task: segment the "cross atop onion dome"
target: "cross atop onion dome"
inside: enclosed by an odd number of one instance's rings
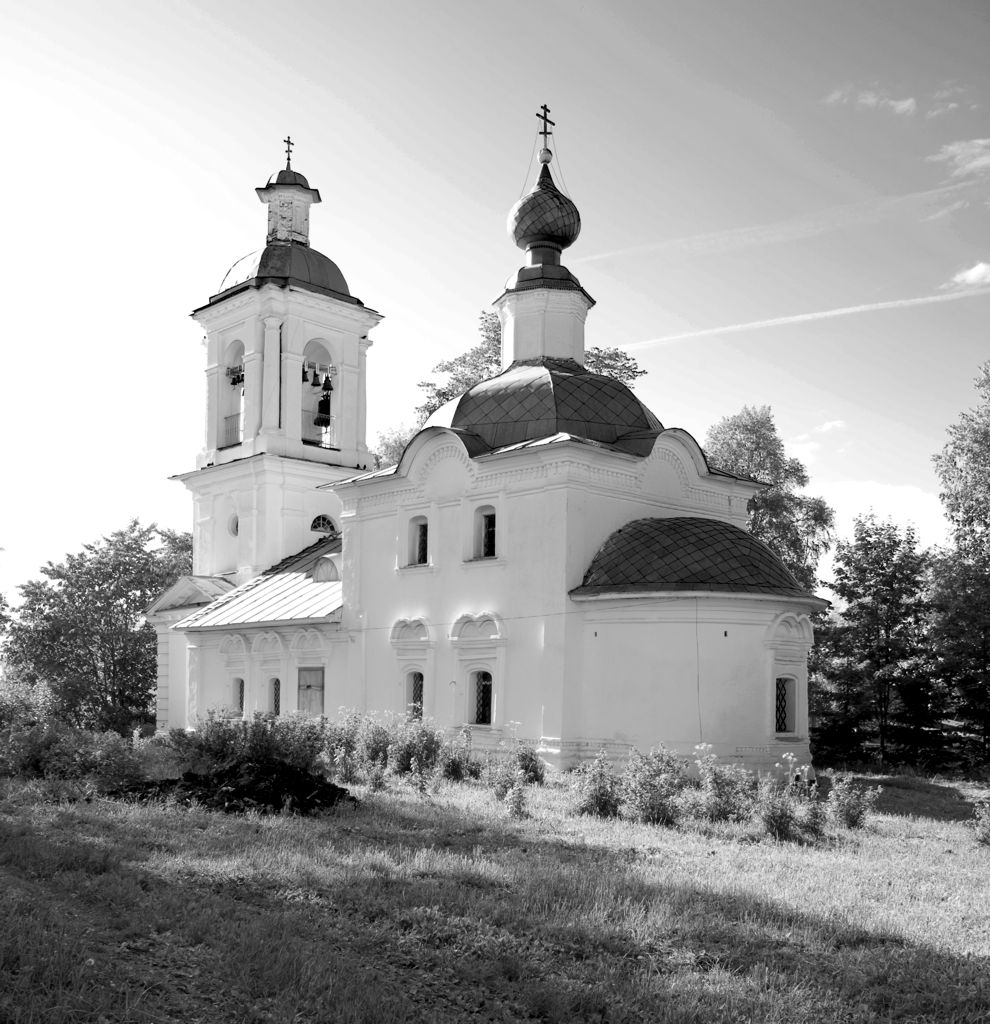
[[[548,119],[549,108],[544,104],[538,117],[543,121],[542,133],[544,144],[539,155],[541,169],[534,187],[514,205],[509,213],[507,227],[517,247],[528,251],[530,264],[560,264],[560,253],[577,239],[581,226],[580,214],[575,204],[556,187],[549,169],[553,155],[547,144],[550,133],[548,126],[555,124]]]

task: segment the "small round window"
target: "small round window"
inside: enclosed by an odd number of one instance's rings
[[[309,529],[313,532],[317,532],[327,534],[333,534],[337,532],[336,526],[331,518],[323,513],[314,518]]]

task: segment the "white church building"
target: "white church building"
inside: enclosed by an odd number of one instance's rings
[[[426,716],[453,733],[470,725],[475,747],[494,746],[512,734],[532,743],[549,763],[568,768],[606,748],[615,757],[662,743],[686,755],[702,741],[723,758],[765,768],[787,750],[808,761],[807,655],[814,639],[808,615],[825,603],[803,590],[775,555],[745,530],[747,501],[762,485],[713,470],[690,433],[663,425],[626,385],[584,369],[585,321],[594,301],[560,259],[581,231],[578,209],[552,181],[550,149],[541,150],[538,181],[509,213],[509,233],[527,257],[494,304],[502,325],[502,371],[433,413],[394,466],[374,472],[365,436],[369,335],[382,316],[352,295],[337,264],[310,246],[309,213],[321,194],[288,164],[256,192],[269,211],[266,246],[232,266],[214,296],[192,314],[207,334],[207,437],[195,469],[178,477],[193,494],[194,575],[178,580],[148,611],[158,633],[158,728],[193,727],[209,713],[335,716],[340,708]]]

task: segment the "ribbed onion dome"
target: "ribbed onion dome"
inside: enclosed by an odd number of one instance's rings
[[[548,359],[529,362],[517,362],[497,376],[477,384],[464,394],[441,407],[430,417],[425,426],[451,427],[476,435],[490,450],[550,437],[561,433],[646,454],[663,425],[626,385],[610,377],[592,373],[573,361]]]
[[[513,206],[508,215],[507,229],[518,247],[525,250],[548,245],[562,249],[572,245],[579,235],[581,227],[580,214],[575,204],[555,186],[547,163],[543,163],[536,185]]]
[[[722,521],[690,517],[636,519],[611,534],[594,557],[579,588],[571,593],[578,595],[672,591],[701,591],[764,594],[798,597],[809,596],[774,552],[743,529]]]

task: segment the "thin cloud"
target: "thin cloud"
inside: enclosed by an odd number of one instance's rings
[[[973,288],[979,288],[990,285],[990,263],[984,262],[979,262],[972,267],[957,273],[948,284],[942,287]]]
[[[928,161],[944,163],[950,168],[950,177],[956,179],[976,176],[981,177],[990,174],[990,137],[981,139],[961,140],[942,146],[938,153],[928,157]]]
[[[845,86],[830,93],[824,100],[825,104],[848,106],[858,110],[874,110],[887,111],[899,116],[911,117],[917,112],[918,104],[914,97],[906,97],[902,99],[896,99],[876,87],[856,90],[851,86]]]
[[[709,328],[635,342],[624,347],[628,350],[637,350],[705,337],[711,337],[779,326],[812,322],[863,313],[920,306],[951,301],[983,295],[990,295],[990,287],[965,289],[943,292],[933,295],[839,308],[828,310]]]
[[[826,433],[846,429],[846,422],[840,419],[827,421],[813,428],[813,432],[818,433]]]
[[[961,182],[918,192],[895,196],[884,196],[860,202],[827,208],[808,215],[781,221],[730,229],[627,247],[570,259],[569,264],[585,264],[635,254],[675,252],[697,255],[721,255],[760,246],[777,244],[810,238],[848,227],[879,222],[896,216],[917,206],[939,202],[966,187],[967,183]]]

